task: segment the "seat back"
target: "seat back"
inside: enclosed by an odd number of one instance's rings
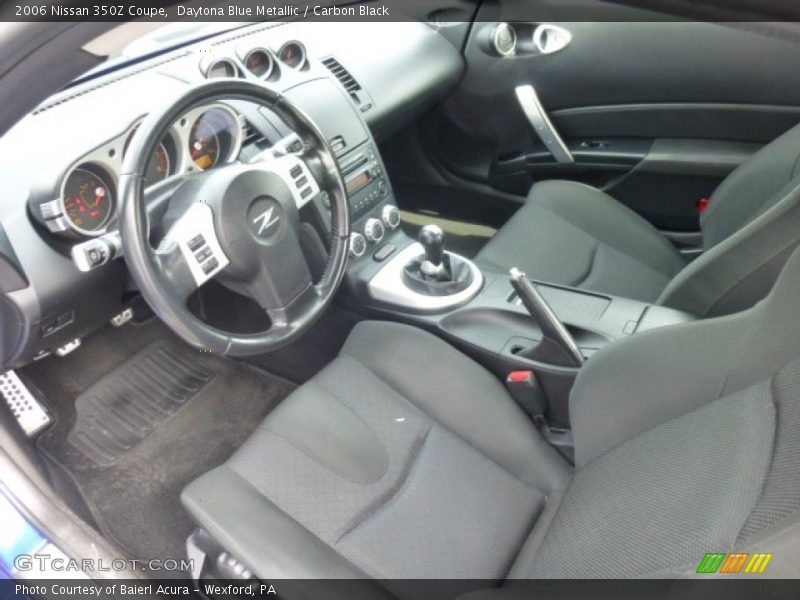
[[[748,308],[767,294],[792,251],[800,245],[800,126],[796,126],[765,147],[731,174],[713,194],[708,209],[700,220],[706,252],[676,275],[661,294],[658,303],[705,317],[728,314]]]
[[[781,201],[788,191],[800,182],[800,124],[788,131],[763,148],[751,158],[741,165],[722,182],[712,195],[707,210],[701,215],[700,224],[702,231],[704,248],[708,250],[742,229],[746,225]]]

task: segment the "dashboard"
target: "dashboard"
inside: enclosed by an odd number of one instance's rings
[[[102,326],[121,311],[136,292],[122,260],[103,261],[99,268],[79,269],[71,254],[76,245],[113,238],[118,226],[118,180],[129,141],[150,109],[169,102],[189,85],[209,78],[234,77],[258,81],[285,95],[306,111],[327,137],[346,180],[351,209],[354,243],[350,261],[366,260],[362,249],[379,240],[377,229],[397,227],[395,200],[375,141],[393,132],[444,97],[460,79],[464,63],[458,50],[432,26],[420,23],[302,23],[256,23],[100,76],[64,90],[39,106],[0,139],[0,163],[5,165],[0,212],[0,364],[13,368],[44,356]],[[157,212],[159,191],[192,171],[204,171],[254,156],[286,139],[290,130],[273,112],[236,99],[196,107],[173,123],[152,154],[145,175],[145,201]],[[297,187],[300,196],[317,205],[324,205],[324,195]]]

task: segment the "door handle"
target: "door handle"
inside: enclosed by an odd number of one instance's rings
[[[572,34],[567,30],[559,26],[545,23],[537,26],[533,33],[533,44],[539,54],[552,54],[566,48],[572,40]]]
[[[533,86],[528,84],[515,87],[515,94],[522,109],[532,128],[550,152],[557,162],[567,164],[575,162],[573,156],[554,126],[544,109]]]

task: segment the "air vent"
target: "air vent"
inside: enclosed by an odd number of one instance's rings
[[[243,148],[254,144],[259,145],[265,140],[265,136],[255,127],[246,120],[243,129]]]
[[[333,57],[328,57],[321,62],[330,70],[343,86],[348,93],[348,94],[353,95],[362,89],[360,85],[350,73]]]

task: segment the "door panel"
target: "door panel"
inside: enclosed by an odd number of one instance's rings
[[[800,121],[800,82],[795,72],[800,60],[800,45],[724,25],[690,22],[635,22],[640,10],[581,0],[595,9],[595,22],[548,21],[548,0],[501,0],[482,5],[464,50],[468,70],[457,92],[441,107],[444,116],[426,124],[426,142],[442,165],[462,177],[491,185],[501,190],[523,195],[536,180],[565,177],[601,187],[663,229],[681,231],[697,230],[698,200],[709,195],[729,172],[768,142]],[[515,95],[516,86],[531,84],[558,133],[575,158],[572,164],[557,164],[528,121]],[[506,57],[493,54],[487,41],[494,26],[506,16],[520,13],[537,16],[535,23],[510,23],[518,33],[518,55]],[[571,33],[570,43],[557,53],[540,55],[530,52],[530,34],[541,22],[556,24]],[[610,11],[618,21],[603,22],[604,9]]]

